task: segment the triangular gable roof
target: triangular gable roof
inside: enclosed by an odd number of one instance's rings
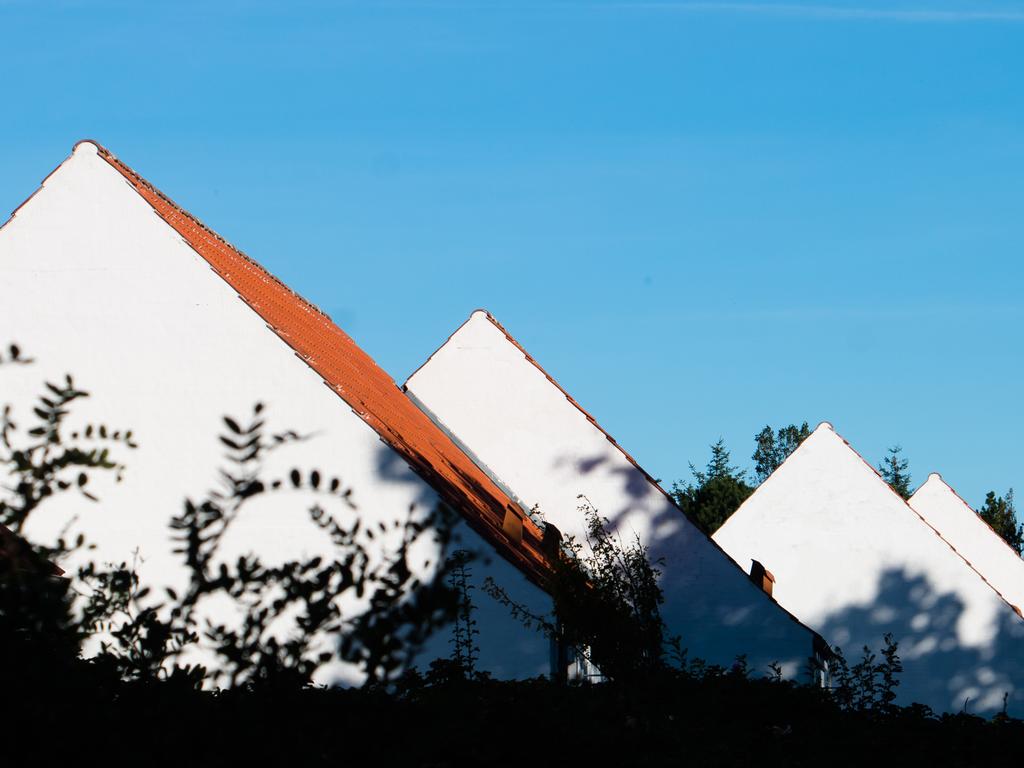
[[[534,581],[542,584],[547,570],[539,529],[507,495],[405,396],[393,380],[348,336],[329,317],[166,196],[97,142],[86,140],[75,145],[75,152],[94,149],[188,244],[294,352],[441,496],[446,502],[462,514],[468,524]],[[522,540],[508,536],[503,529],[507,512],[522,521]]]
[[[635,531],[650,546],[653,557],[664,557],[663,575],[670,632],[683,628],[692,654],[731,662],[736,653],[768,654],[796,646],[799,635],[819,652],[828,652],[823,640],[756,586],[741,567],[680,510],[670,495],[526,350],[488,311],[476,310],[407,380],[404,387],[418,405],[495,474],[494,479],[522,499],[524,505],[539,504],[542,515],[565,533],[584,539],[575,495],[582,492],[628,539]],[[673,610],[681,621],[674,629],[670,626]],[[522,400],[535,395],[544,403]],[[801,666],[810,652],[803,648]]]
[[[875,487],[890,503],[898,501],[898,506],[912,513],[909,519],[920,521],[928,531],[936,536],[960,562],[991,588],[1011,608],[1020,616],[1020,610],[991,585],[981,572],[968,560],[963,555],[943,533],[910,504],[909,500],[904,500],[886,482],[877,469],[868,462],[847,440],[837,433],[829,422],[822,422],[815,429],[812,435],[819,432],[823,435],[830,434],[841,442],[853,457],[859,460],[859,465],[869,470],[877,481]],[[734,521],[743,520],[742,516],[738,517],[745,507],[752,506],[753,494],[719,529],[713,537],[717,540],[726,538],[726,534],[719,535],[731,522],[730,531],[735,527]],[[755,492],[763,488],[768,481],[782,469],[781,465]],[[783,463],[783,465],[790,461],[803,445],[802,443]]]
[[[973,711],[995,711],[1001,706],[1003,693],[1009,691],[1015,712],[1024,707],[1024,664],[1017,649],[1024,635],[1024,623],[1018,613],[934,527],[890,488],[879,473],[824,421],[713,535],[734,558],[756,558],[771,563],[776,578],[774,595],[792,612],[846,650],[854,652],[865,644],[879,651],[884,633],[892,632],[899,645],[905,668],[900,700],[919,701],[940,710],[960,709],[970,697]]]
[[[974,567],[991,586],[1020,611],[1024,604],[1024,560],[937,473],[931,473],[927,480],[911,497],[908,504]]]

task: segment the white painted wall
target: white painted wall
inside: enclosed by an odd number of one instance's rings
[[[38,362],[32,366],[0,370],[0,402],[15,404],[15,415],[26,422],[44,380],[56,380],[68,371],[92,396],[74,407],[75,423],[102,422],[133,430],[141,448],[118,455],[129,466],[123,483],[98,483],[102,503],[93,505],[69,496],[43,508],[28,531],[34,537],[52,536],[71,519],[97,544],[96,560],[118,562],[140,556],[143,581],[154,585],[179,582],[184,573],[171,549],[167,524],[186,496],[199,497],[214,484],[222,453],[216,438],[224,413],[246,417],[257,400],[268,404],[271,429],[293,429],[312,438],[290,447],[268,465],[268,474],[280,474],[294,466],[337,474],[354,493],[360,516],[385,519],[404,514],[411,504],[432,508],[438,496],[272,331],[89,145],[84,142],[0,232],[0,344],[15,341]],[[268,559],[324,553],[323,536],[306,521],[304,500],[282,496],[280,501],[263,501],[235,534],[234,549],[249,549]],[[481,624],[484,657],[495,674],[529,677],[549,669],[548,642],[499,613],[491,610]],[[478,582],[490,572],[540,611],[550,600],[501,558],[492,557],[492,565],[474,567]],[[469,528],[464,529],[468,547],[489,550]],[[435,638],[438,654],[448,655],[447,637]]]
[[[772,662],[781,662],[788,677],[801,676],[812,651],[812,634],[751,583],[745,573],[688,520],[660,490],[494,325],[483,311],[476,312],[405,384],[414,399],[466,445],[527,508],[538,503],[545,518],[565,533],[584,540],[584,522],[576,495],[584,493],[623,536],[640,535],[655,559],[664,558],[662,585],[666,596],[664,615],[671,633],[680,635],[691,655],[729,666],[738,654],[747,654],[751,667],[761,673]]]
[[[937,473],[931,473],[924,484],[916,491],[908,502],[912,508],[932,526],[1009,602],[1018,607],[1024,607],[1024,561]]]
[[[860,456],[827,424],[823,424],[767,479],[713,537],[738,562],[755,558],[766,563],[776,577],[774,592],[780,603],[841,648],[852,664],[866,643],[877,652],[887,631],[898,639],[905,670],[899,690],[901,702],[919,701],[941,711],[959,711],[969,697],[969,712],[991,713],[1001,708],[1003,692],[1011,692],[1010,712],[1024,713],[1024,623],[992,588],[868,466]]]

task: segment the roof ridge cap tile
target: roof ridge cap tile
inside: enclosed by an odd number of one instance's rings
[[[100,156],[123,174],[129,175],[135,183],[144,187],[157,196],[181,215],[188,219],[202,230],[264,273],[266,277],[278,284],[305,306],[329,320],[329,315],[317,306],[293,290],[256,260],[234,245],[195,216],[190,213],[102,145],[92,140],[84,140],[75,145],[87,142],[95,145]],[[339,326],[338,330],[345,333]]]
[[[459,510],[469,525],[491,543],[533,581],[543,586],[550,570],[542,545],[542,534],[524,510],[498,488],[489,477],[422,413],[387,373],[326,314],[167,196],[100,144],[90,141],[97,149],[97,154],[128,181],[161,219],[177,233],[309,367],[423,479],[437,492],[442,500]],[[503,516],[510,509],[523,520],[524,539],[514,543],[503,531]]]

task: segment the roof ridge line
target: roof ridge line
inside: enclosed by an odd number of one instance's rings
[[[1016,559],[1021,560],[1021,555],[1015,551],[1005,539],[999,534],[995,530],[988,521],[983,518],[951,485],[943,479],[940,473],[934,472],[933,474],[937,476],[942,484],[971,514],[976,519],[986,527],[998,540]],[[917,490],[921,490],[928,481],[926,480]],[[1022,608],[1022,606],[1014,606],[1018,608]]]
[[[877,469],[872,465],[841,435],[833,429],[833,433],[870,469],[878,480],[895,497],[922,523],[928,528],[972,571],[1021,619],[1024,620],[1021,609],[1012,603],[988,581],[985,577],[938,529],[933,526],[888,484]]]
[[[458,510],[468,525],[542,589],[551,569],[543,547],[542,533],[522,507],[504,493],[483,471],[408,398],[390,375],[324,312],[302,297],[255,260],[240,251],[95,141],[89,141],[99,158],[116,171],[153,210],[265,324],[297,356],[438,495],[440,500]],[[509,511],[522,521],[523,537],[514,539],[504,532],[504,520]]]
[[[630,463],[644,475],[647,480],[659,490],[675,504],[671,496],[638,462],[609,432],[600,425],[596,418],[588,411],[553,378],[490,312],[483,310],[476,310],[484,312],[487,318],[524,356],[539,371],[565,396],[567,400],[583,414],[623,455]]]
[[[329,314],[294,290],[255,259],[233,244],[198,218],[186,210],[169,196],[163,192],[101,144],[91,139],[85,139],[76,143],[75,148],[81,143],[91,143],[96,147],[99,155],[123,172],[126,172],[134,178],[135,182],[148,189],[183,216],[189,219],[211,236],[246,260],[250,264],[259,269],[269,278],[278,284],[306,306],[329,320]],[[338,330],[345,333],[339,326]]]
[[[873,466],[843,437],[833,430],[835,435],[840,438],[861,461],[870,468],[876,477],[885,487],[891,493],[918,519],[932,531],[987,585],[1001,599],[1021,618],[1024,619],[1020,612],[1020,608],[1012,603],[988,581],[982,573],[936,528],[932,525],[918,512],[909,504],[909,500],[905,499],[892,488],[877,469]]]

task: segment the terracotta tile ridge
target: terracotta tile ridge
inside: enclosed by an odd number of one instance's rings
[[[144,188],[159,198],[183,217],[202,230],[209,236],[262,272],[268,280],[275,282],[305,307],[329,320],[329,315],[314,304],[303,297],[266,269],[263,265],[240,249],[232,245],[229,241],[179,205],[168,196],[118,158],[104,146],[93,140],[81,140],[75,146],[84,142],[94,144],[100,156],[132,181],[136,185]],[[345,333],[341,328],[336,326],[339,332]]]
[[[322,311],[174,202],[96,141],[91,141],[99,156],[127,180],[155,211],[194,250],[298,356],[439,494],[443,501],[462,513],[467,523],[541,587],[550,569],[543,552],[541,531],[520,506],[510,499],[413,403],[384,370]],[[502,530],[504,517],[509,510],[522,521],[522,540],[514,543]],[[280,295],[259,297],[246,290],[245,281],[254,278]],[[299,310],[305,321],[289,320],[288,306],[281,306],[279,299]],[[405,422],[407,429],[398,428],[394,422]],[[308,325],[298,328],[294,322],[303,322]]]

